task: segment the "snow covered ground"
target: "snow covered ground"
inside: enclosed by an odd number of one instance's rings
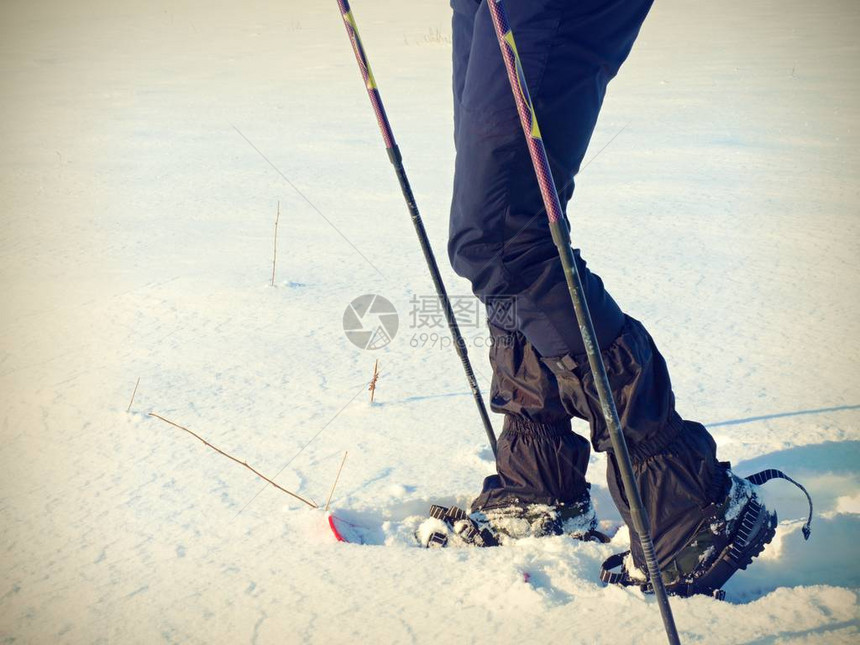
[[[502,549],[424,551],[407,546],[403,530],[433,502],[466,504],[494,465],[454,352],[422,340],[410,319],[412,300],[433,294],[334,2],[5,1],[0,6],[0,410],[0,638],[5,642],[311,642],[663,642],[654,599],[596,582],[598,563],[626,544],[623,530],[609,546],[558,539],[528,540]],[[857,642],[860,577],[860,390],[858,383],[860,180],[860,6],[854,0],[658,1],[627,64],[611,87],[572,209],[575,241],[627,311],[646,322],[670,362],[681,414],[707,423],[740,475],[768,466],[784,469],[809,487],[817,503],[811,542],[800,539],[806,501],[788,483],[775,482],[766,489],[782,520],[776,540],[753,566],[730,581],[726,604],[700,598],[673,601],[683,641],[712,643]],[[444,0],[356,0],[353,6],[451,294],[470,291],[448,268],[444,251],[452,167],[449,10]],[[389,547],[336,545],[318,512],[283,494],[148,412],[180,422],[303,496],[324,503],[344,451],[350,452],[333,501],[345,514],[372,524]],[[349,301],[364,293],[383,294],[402,314],[395,342],[376,352],[358,350],[344,336],[341,317]],[[617,522],[597,455],[591,473],[599,514],[608,523]],[[489,388],[484,331],[466,328],[481,387]],[[274,217],[281,202],[276,287],[270,287]],[[377,357],[383,374],[373,407],[365,391]]]

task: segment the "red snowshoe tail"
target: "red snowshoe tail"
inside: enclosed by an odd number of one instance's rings
[[[336,515],[330,512],[327,517],[328,524],[333,535],[340,542],[355,544],[367,544],[366,535],[368,531],[368,527],[357,524]]]
[[[333,534],[336,539],[340,542],[349,542],[343,536],[338,529],[337,523],[333,515],[329,514],[328,517],[328,523]]]

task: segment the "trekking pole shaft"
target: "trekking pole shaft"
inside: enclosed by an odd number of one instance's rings
[[[630,507],[634,528],[639,537],[669,642],[674,645],[680,643],[664,583],[659,568],[649,527],[649,519],[634,478],[631,460],[599,346],[570,243],[569,233],[552,175],[544,145],[513,35],[501,0],[489,0],[488,5],[523,128],[545,206],[554,243],[557,247],[603,412],[608,427],[612,445]]]
[[[457,322],[421,217],[403,164],[402,157],[391,127],[373,74],[362,44],[354,17],[347,0],[337,0],[351,44],[367,90],[391,162],[394,168],[437,294],[441,302],[454,345],[463,367],[494,457],[497,453],[496,437],[473,370],[468,355],[468,351]]]

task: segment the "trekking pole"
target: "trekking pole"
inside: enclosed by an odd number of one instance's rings
[[[553,240],[558,251],[595,383],[628,500],[635,530],[639,537],[646,560],[651,583],[656,596],[669,642],[674,645],[680,643],[664,583],[659,568],[649,527],[649,519],[634,478],[632,464],[609,382],[575,262],[568,227],[562,211],[543,142],[512,31],[501,0],[487,1],[536,174],[546,211]]]
[[[442,304],[448,326],[452,335],[455,348],[462,364],[494,456],[497,454],[496,438],[475,376],[469,359],[466,344],[461,334],[444,284],[403,165],[402,157],[391,127],[372,71],[361,41],[356,23],[347,0],[337,0],[351,44],[367,90],[390,160],[393,165],[438,297]]]

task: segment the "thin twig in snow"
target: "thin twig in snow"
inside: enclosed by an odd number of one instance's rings
[[[373,403],[378,380],[379,379],[378,366],[378,358],[375,363],[373,376],[368,388],[371,393],[371,398],[370,396],[371,403]]]
[[[325,511],[328,511],[330,503],[336,487],[348,454],[346,451],[339,468],[334,482],[325,505]]]
[[[327,428],[336,420],[339,416],[364,390],[364,385],[362,385],[345,405],[343,405],[333,417],[308,441],[285,463],[275,476],[276,477],[291,463]],[[266,487],[262,487],[255,496],[250,499],[234,517],[234,519],[246,509]]]
[[[278,227],[280,211],[280,204],[278,200],[277,206],[277,210],[275,223],[274,228],[274,245],[273,264],[271,286],[274,286],[275,282],[276,265],[277,255]]]
[[[245,461],[241,461],[229,454],[221,450],[204,439],[189,429],[150,411],[149,415],[177,428],[187,432],[215,451],[250,470],[259,477],[283,492],[303,502],[312,508],[318,508],[318,505],[282,487],[253,468]]]
[[[140,381],[140,377],[138,377],[137,381],[132,394],[130,402],[127,409],[127,413],[130,412],[132,406],[134,401],[135,397]]]

